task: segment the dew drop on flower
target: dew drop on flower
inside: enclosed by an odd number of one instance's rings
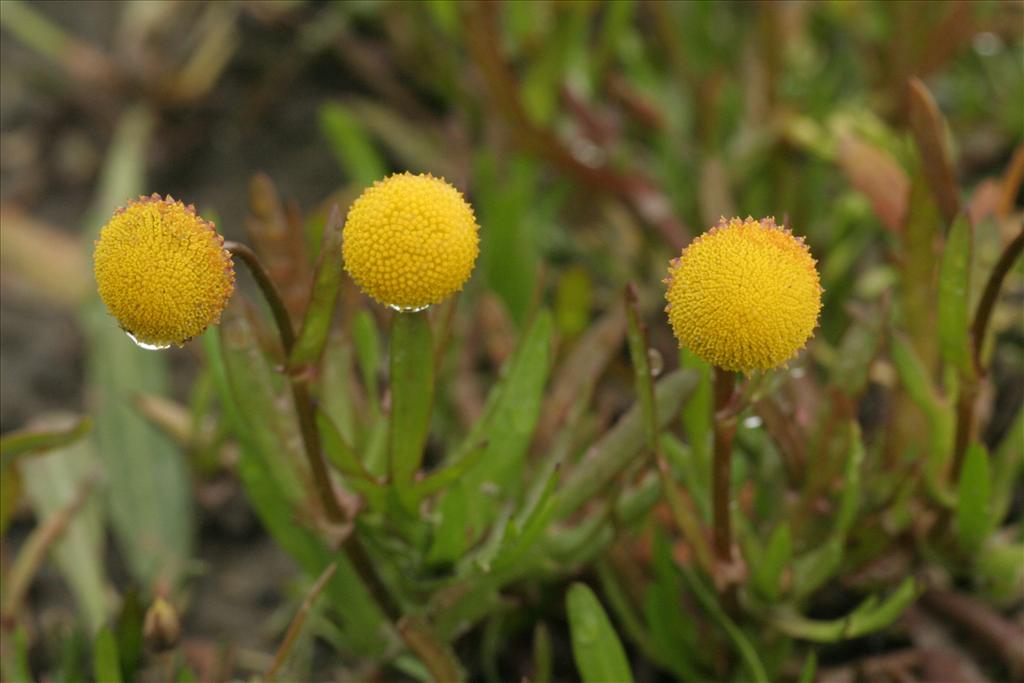
[[[136,338],[132,333],[125,331],[125,333],[133,343],[134,343],[139,347],[146,350],[163,350],[169,348],[171,344],[151,344],[143,342]]]
[[[662,372],[664,368],[664,361],[661,353],[656,349],[648,347],[647,352],[651,377],[658,377]]]
[[[400,306],[396,305],[388,304],[388,308],[400,313],[410,313],[419,312],[425,310],[430,306],[429,304],[421,306]]]

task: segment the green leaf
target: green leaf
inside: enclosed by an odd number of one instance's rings
[[[827,542],[796,558],[793,563],[793,593],[798,598],[804,597],[810,594],[831,578],[839,568],[844,550],[844,539],[838,536],[832,536]]]
[[[324,228],[322,241],[316,265],[312,290],[298,337],[292,350],[289,363],[291,368],[298,369],[317,362],[323,352],[329,333],[343,274],[342,245],[343,220],[336,204],[332,209]]]
[[[465,486],[461,480],[448,489],[437,510],[438,521],[427,557],[427,562],[434,565],[449,564],[462,557],[468,544],[467,538],[469,523],[469,504]]]
[[[688,585],[705,609],[726,633],[736,648],[752,680],[756,683],[768,683],[769,680],[763,664],[758,656],[757,651],[743,631],[737,626],[720,605],[714,593],[693,570],[687,567],[681,567],[682,574]]]
[[[1024,472],[1024,407],[1018,411],[1012,424],[993,453],[992,462],[992,474],[993,490],[991,498],[992,524],[997,527],[1005,518],[1018,483]]]
[[[793,637],[811,641],[828,643],[860,637],[887,627],[899,617],[907,606],[911,604],[921,592],[912,577],[907,577],[893,593],[882,601],[876,594],[867,598],[847,616],[839,619],[824,621],[808,619],[792,612],[780,611],[773,615],[772,621],[782,632]]]
[[[370,186],[374,181],[383,179],[386,173],[386,168],[380,155],[376,149],[371,137],[360,122],[344,105],[336,103],[328,103],[321,106],[319,112],[320,128],[337,160],[352,181],[363,187]]]
[[[3,667],[4,678],[12,683],[32,683],[33,679],[29,662],[29,651],[27,631],[25,625],[19,625],[13,634],[14,648],[12,655],[3,657],[0,661]]]
[[[92,428],[92,420],[88,417],[78,417],[74,423],[64,427],[46,430],[42,429],[23,429],[5,434],[0,440],[0,470],[9,466],[20,456],[28,454],[44,452],[71,444],[90,432]]]
[[[815,650],[811,650],[808,654],[797,683],[814,683],[816,670],[817,670],[817,654]]]
[[[379,391],[378,374],[380,366],[379,337],[375,322],[372,314],[365,310],[360,310],[355,317],[352,324],[352,336],[356,351],[356,355],[363,381],[366,388],[371,409],[374,413],[379,410]]]
[[[539,417],[543,394],[551,363],[551,337],[553,325],[550,312],[542,310],[527,331],[508,365],[506,378],[492,412],[483,418],[486,422],[481,432],[487,437],[486,452],[476,465],[468,470],[463,479],[471,508],[470,513],[477,538],[494,518],[502,499],[517,499],[522,492],[525,457]]]
[[[848,450],[844,475],[842,495],[836,519],[835,533],[844,538],[855,522],[859,508],[861,495],[861,471],[865,453],[859,425],[856,421],[851,421],[848,428],[849,432],[850,445]]]
[[[757,563],[751,565],[753,585],[767,599],[772,602],[776,601],[780,595],[782,573],[789,564],[792,553],[792,541],[790,527],[786,522],[780,522],[773,531],[763,555]]]
[[[712,388],[712,370],[710,365],[686,349],[680,349],[680,367],[694,370],[697,376],[697,383],[690,397],[685,401],[681,412],[683,431],[690,445],[693,465],[687,478],[690,489],[701,490],[706,488],[705,483],[711,480],[712,408],[713,403]],[[705,509],[705,513],[711,512]]]
[[[425,312],[396,313],[393,320],[391,346],[391,383],[390,452],[389,467],[391,482],[399,500],[409,512],[416,512],[416,501],[414,489],[414,478],[422,462],[430,423],[434,386],[433,345],[429,321]]]
[[[345,475],[347,484],[355,491],[365,497],[371,508],[382,511],[386,506],[386,491],[366,469],[325,412],[318,410],[316,417],[317,426],[324,454],[332,465]]]
[[[640,407],[636,405],[623,417],[596,443],[591,446],[588,457],[577,463],[565,479],[559,493],[558,518],[564,518],[576,511],[586,502],[592,500],[628,465],[633,462],[643,443],[646,426]],[[655,401],[658,407],[658,428],[662,429],[676,418],[683,402],[691,393],[698,382],[694,371],[680,370],[664,376],[655,386]]]
[[[991,482],[988,453],[983,445],[976,443],[968,447],[957,488],[956,527],[958,541],[965,552],[970,555],[976,553],[992,531],[993,523],[990,505]]]
[[[968,330],[969,326],[968,312],[969,280],[971,258],[972,232],[969,220],[960,213],[953,223],[947,236],[939,271],[938,314],[938,330],[940,349],[945,362],[965,374],[971,371]]]
[[[574,657],[578,671],[584,683],[631,683],[633,678],[623,647],[599,601],[589,587],[581,583],[574,583],[567,593],[567,609]]]
[[[136,680],[136,674],[142,661],[144,646],[143,638],[144,610],[140,600],[138,590],[130,587],[124,595],[115,630],[118,647],[119,665],[125,679],[132,681]]]
[[[101,628],[94,642],[94,675],[97,683],[121,683],[122,679],[118,649],[114,635],[109,628]]]
[[[68,583],[89,633],[95,632],[106,620],[108,611],[106,580],[103,556],[103,521],[99,502],[94,495],[77,511],[53,547],[54,556],[62,574]],[[42,526],[54,515],[59,514],[76,499],[97,475],[98,463],[88,441],[79,441],[47,451],[45,455],[20,460],[19,467],[25,494]],[[43,428],[66,432],[70,427],[68,422],[49,417]]]
[[[911,399],[925,415],[928,425],[927,446],[928,458],[925,469],[926,481],[932,494],[941,504],[948,505],[952,503],[952,497],[946,489],[941,476],[952,451],[955,422],[950,406],[940,397],[931,380],[925,365],[908,340],[900,334],[892,334],[890,343],[892,360],[902,383]]]

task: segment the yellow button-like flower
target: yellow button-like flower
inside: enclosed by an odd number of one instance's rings
[[[209,325],[217,322],[234,288],[234,273],[232,261],[213,225],[196,214],[194,207],[155,194],[129,203],[125,208],[119,209],[102,229],[95,246],[94,271],[101,299],[123,329],[142,345],[160,348],[175,344],[180,345],[199,334]]]
[[[427,174],[415,175],[404,173],[393,175],[365,190],[351,206],[343,230],[343,254],[346,270],[362,291],[380,303],[402,310],[415,310],[437,303],[460,290],[470,275],[478,254],[478,226],[472,209],[458,190],[443,180]]]
[[[670,264],[666,298],[669,321],[679,342],[711,365],[732,371],[766,370],[783,364],[805,345],[816,325],[821,303],[821,289],[816,264],[803,239],[776,225],[773,218],[758,220],[721,219],[719,225],[696,239]]]

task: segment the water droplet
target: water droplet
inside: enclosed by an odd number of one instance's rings
[[[413,306],[406,306],[406,307],[388,304],[388,308],[401,313],[410,313],[422,311],[429,308],[429,304],[417,307]]]
[[[743,420],[743,427],[750,429],[755,429],[759,428],[762,424],[762,420],[759,416],[755,415],[751,415]]]
[[[651,377],[658,377],[662,372],[664,368],[664,361],[661,353],[656,349],[652,348],[648,348],[647,353]]]
[[[143,342],[136,338],[132,333],[125,331],[125,333],[129,338],[134,343],[139,347],[146,350],[163,350],[169,348],[171,344],[160,345]]]
[[[795,367],[790,371],[790,375],[794,378],[798,379],[804,376],[805,372],[804,368],[800,367]]]

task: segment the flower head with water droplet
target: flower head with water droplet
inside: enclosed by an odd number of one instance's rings
[[[94,270],[100,297],[122,328],[138,342],[150,348],[159,348],[172,344],[181,345],[204,330],[209,325],[217,322],[234,288],[234,273],[232,261],[213,225],[196,214],[195,209],[171,198],[155,194],[139,199],[118,210],[101,230],[94,252]]]
[[[678,341],[710,364],[732,371],[766,370],[783,364],[805,345],[816,325],[821,305],[821,289],[815,261],[804,241],[768,218],[759,220],[721,219],[720,224],[694,240],[670,266],[666,292],[668,317]]]
[[[478,254],[478,226],[472,209],[458,190],[444,180],[425,174],[402,173],[393,175],[365,190],[351,206],[343,230],[343,254],[346,270],[362,291],[380,303],[402,310],[415,310],[437,303],[461,289],[472,271]]]

